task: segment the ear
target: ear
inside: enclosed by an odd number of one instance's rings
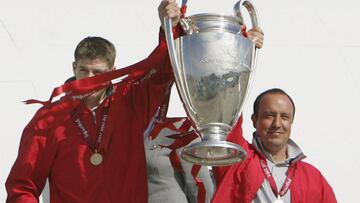
[[[293,124],[295,118],[294,117],[293,115],[292,119],[291,124]]]
[[[252,123],[254,128],[256,129],[256,125],[257,119],[255,115],[253,113],[251,117]]]
[[[73,70],[74,75],[76,76],[75,71],[76,67],[76,63],[75,60],[72,64]]]

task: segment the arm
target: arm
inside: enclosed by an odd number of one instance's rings
[[[248,144],[244,137],[243,136],[242,125],[243,121],[243,117],[241,114],[241,116],[236,124],[233,128],[229,135],[228,134],[227,141],[229,141],[238,144],[242,147],[248,152],[249,150]],[[221,182],[226,173],[229,169],[232,166],[224,166],[220,167],[213,167],[214,177],[216,181],[216,185],[218,186]]]
[[[6,188],[8,194],[6,202],[10,203],[21,202],[27,202],[31,203],[39,201],[39,197],[44,187],[47,178],[49,173],[51,162],[49,158],[50,154],[47,145],[47,138],[43,135],[35,134],[32,128],[28,126],[24,130],[20,144],[17,160],[15,162],[12,168],[5,184]]]
[[[323,176],[321,174],[322,180],[322,203],[337,203],[336,197],[334,192],[332,188]]]
[[[241,188],[238,186],[240,185],[236,177],[238,173],[239,175],[237,168],[239,168],[235,165],[233,165],[229,167],[228,168],[227,172],[224,176],[221,182],[216,184],[216,190],[213,199],[212,198],[212,203],[220,203],[225,202],[229,203],[242,202],[240,196],[241,192]]]
[[[296,202],[300,201],[307,202],[332,203],[336,203],[337,201],[334,192],[329,184],[320,171],[313,166],[304,162],[300,161],[296,163],[295,177],[294,175],[290,188],[291,192],[291,196],[292,202]]]
[[[146,128],[148,124],[158,109],[159,105],[166,105],[170,94],[171,87],[173,83],[173,74],[168,54],[165,36],[161,28],[159,36],[159,45],[146,60],[144,60],[141,66],[145,66],[149,71],[139,82],[139,83],[135,89],[133,96],[134,105],[136,109],[134,109],[140,119],[144,121],[144,128]],[[163,18],[172,18],[174,29],[174,36],[178,37],[180,33],[180,26],[175,27],[178,24],[180,16],[180,9],[174,0],[163,0],[158,7],[159,19],[163,25]]]

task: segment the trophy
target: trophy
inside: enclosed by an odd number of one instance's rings
[[[186,18],[181,18],[180,23],[185,33],[184,35],[174,40],[173,36],[171,19],[165,19],[164,26],[169,54],[172,65],[178,91],[186,112],[202,141],[186,146],[181,153],[181,157],[185,160],[198,165],[215,166],[231,165],[246,158],[246,151],[239,145],[226,141],[227,136],[239,119],[252,82],[256,60],[257,50],[253,42],[242,35],[241,29],[244,24],[241,8],[245,7],[253,27],[258,26],[258,21],[255,8],[251,2],[247,0],[236,2],[234,9],[235,16],[220,14],[207,13],[193,15]],[[184,0],[183,5],[187,4]]]

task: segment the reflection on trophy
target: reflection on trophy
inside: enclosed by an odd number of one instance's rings
[[[238,162],[246,158],[246,151],[239,145],[226,141],[227,136],[240,117],[243,106],[248,94],[254,71],[257,51],[252,41],[241,35],[241,27],[244,23],[240,7],[243,6],[249,14],[253,27],[258,25],[257,17],[255,9],[251,2],[245,0],[236,3],[234,7],[235,16],[230,16],[219,14],[198,14],[179,20],[186,34],[174,40],[171,21],[165,18],[165,30],[169,53],[175,76],[178,91],[186,111],[202,141],[186,147],[181,154],[182,158],[194,164],[215,166],[228,165]]]

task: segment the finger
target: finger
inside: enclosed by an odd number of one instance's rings
[[[257,42],[255,45],[256,47],[260,49],[261,47],[262,49],[263,43],[261,42]]]
[[[177,5],[176,1],[174,0],[165,0],[161,1],[161,4],[160,4],[163,8],[168,6],[171,5]]]
[[[250,30],[248,33],[248,37],[251,38],[256,38],[264,40],[262,39],[264,39],[264,35],[261,33],[257,31]]]
[[[164,8],[167,4],[165,0],[161,1],[161,2],[158,7],[158,10],[160,10]]]
[[[171,4],[170,4],[166,6],[165,5],[165,10],[179,10],[180,9],[176,3],[175,2]]]
[[[263,44],[263,41],[259,39],[257,40],[255,40],[255,46],[258,48],[262,48]]]
[[[255,43],[258,48],[262,46],[263,42],[264,39],[262,35],[258,33],[254,33],[253,31],[248,33],[248,38]]]
[[[250,30],[248,31],[252,31],[260,33],[263,35],[264,35],[264,34],[263,30],[259,27],[255,27]]]
[[[264,39],[263,35],[259,35],[256,34],[251,36],[254,37],[252,38],[263,41]]]
[[[167,6],[164,10],[165,16],[171,18],[176,17],[180,15],[180,11],[179,6],[178,8],[175,4],[175,6]]]

